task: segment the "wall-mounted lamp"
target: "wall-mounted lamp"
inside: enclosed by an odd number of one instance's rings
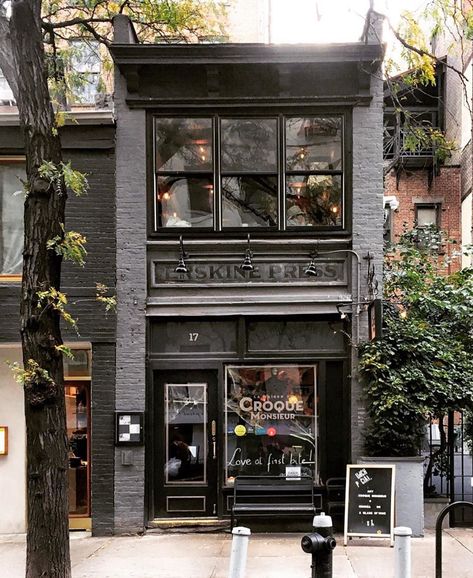
[[[311,260],[310,262],[304,271],[305,276],[310,276],[314,277],[318,276],[318,271],[317,271],[315,259],[316,259],[318,255],[317,248],[315,248],[313,252],[310,256]]]
[[[365,300],[360,302],[344,303],[340,303],[336,305],[336,308],[341,320],[346,320],[351,313],[352,315],[355,311],[360,312],[368,310],[369,307],[372,302],[373,301]]]
[[[0,426],[0,456],[9,454],[8,453],[8,427],[6,426]]]
[[[188,273],[188,269],[186,265],[185,260],[188,256],[185,252],[183,243],[183,239],[182,234],[179,238],[180,250],[180,254],[177,266],[176,265],[175,272],[178,273]]]
[[[254,266],[252,261],[253,255],[251,248],[250,234],[248,234],[248,244],[242,264],[240,265],[240,269],[244,271],[252,271],[254,270]]]
[[[351,304],[337,304],[336,307],[337,311],[340,316],[340,319],[344,320],[348,318],[348,314],[351,313]]]

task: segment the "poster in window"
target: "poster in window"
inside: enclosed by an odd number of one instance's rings
[[[304,365],[270,365],[266,366],[227,366],[226,371],[226,481],[230,486],[237,475],[279,475],[310,476],[316,479],[318,474],[317,409],[316,374],[314,366]]]

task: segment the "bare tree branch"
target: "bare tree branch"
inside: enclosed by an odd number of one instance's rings
[[[42,27],[47,30],[70,27],[78,25],[83,25],[88,23],[93,24],[107,23],[111,23],[111,18],[101,18],[91,17],[87,18],[77,17],[69,20],[53,22],[49,21],[42,21]]]

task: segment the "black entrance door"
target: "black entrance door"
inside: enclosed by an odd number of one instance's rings
[[[217,372],[209,370],[182,370],[180,371],[156,371],[154,378],[155,404],[157,410],[155,448],[155,517],[188,517],[217,515],[217,505],[218,438],[217,415]]]

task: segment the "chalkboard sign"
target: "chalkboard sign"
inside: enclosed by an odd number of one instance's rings
[[[390,538],[393,545],[395,470],[395,465],[379,465],[371,464],[347,465],[347,476],[345,510],[344,544],[346,544],[349,536]]]

